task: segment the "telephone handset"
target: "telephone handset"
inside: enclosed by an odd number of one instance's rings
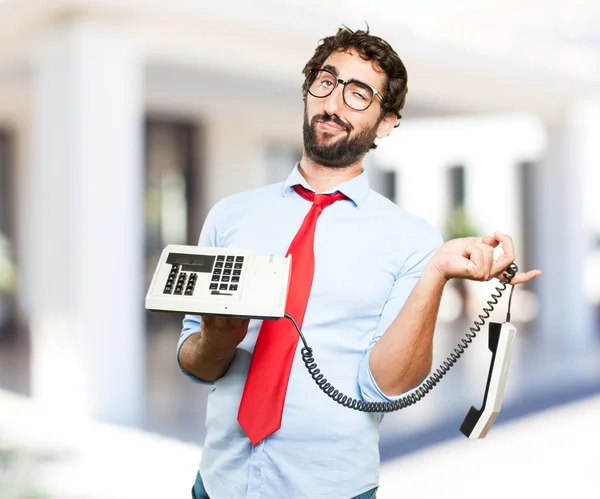
[[[313,353],[295,319],[285,311],[291,267],[291,258],[257,256],[252,250],[176,245],[168,245],[162,252],[146,296],[145,307],[150,310],[273,320],[285,317],[292,321],[303,343],[301,350],[302,359],[308,371],[320,389],[334,401],[348,408],[364,412],[393,412],[408,407],[421,400],[443,377],[458,360],[483,326],[508,285],[517,272],[517,267],[514,263],[505,270],[504,279],[495,290],[479,318],[442,364],[411,393],[391,402],[370,402],[354,399],[338,391],[321,373],[313,357]],[[508,368],[510,361],[516,330],[510,322],[510,308],[514,286],[510,294],[506,323],[490,323],[489,345],[492,355],[482,409],[471,407],[459,430],[469,438],[484,438],[493,424],[501,408]]]

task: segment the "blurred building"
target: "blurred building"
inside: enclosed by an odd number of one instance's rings
[[[600,22],[600,9],[591,2],[582,2],[580,11],[557,2],[493,0],[474,8],[460,3],[427,15],[401,2],[233,1],[221,3],[177,0],[162,4],[142,1],[104,2],[94,0],[0,1],[0,229],[8,241],[5,252],[16,268],[14,285],[0,288],[2,335],[20,334],[29,338],[28,391],[68,414],[80,413],[105,421],[137,425],[144,421],[148,382],[159,388],[161,380],[148,378],[146,344],[153,336],[162,338],[172,366],[181,318],[144,313],[144,294],[160,252],[166,243],[196,243],[205,216],[212,205],[226,195],[284,179],[302,152],[302,69],[322,37],[332,34],[342,23],[361,30],[367,18],[373,34],[386,38],[403,58],[409,73],[408,101],[402,123],[368,158],[369,175],[374,188],[448,233],[452,214],[463,213],[480,234],[500,230],[515,237],[520,269],[541,268],[545,274],[529,290],[532,311],[522,313],[537,349],[575,356],[597,344],[597,281],[585,278],[593,270],[594,240],[600,233],[600,205],[595,191],[600,184],[600,144],[593,133],[600,126],[600,42],[593,28]]]

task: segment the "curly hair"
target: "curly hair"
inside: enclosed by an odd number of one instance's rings
[[[303,72],[306,79],[303,85],[303,95],[306,99],[308,77],[310,70],[316,68],[320,68],[332,52],[337,51],[345,52],[351,49],[355,49],[363,60],[375,62],[387,75],[387,83],[382,104],[382,117],[389,113],[395,114],[400,121],[401,111],[404,107],[407,91],[407,71],[401,59],[392,47],[384,40],[369,33],[368,24],[366,31],[361,30],[353,31],[345,26],[339,28],[336,34],[322,39],[312,57],[304,67]]]

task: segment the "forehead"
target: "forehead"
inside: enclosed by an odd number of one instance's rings
[[[378,89],[382,88],[385,82],[386,77],[384,73],[374,61],[366,61],[360,57],[356,51],[351,49],[346,52],[336,51],[332,52],[324,62],[323,66],[331,66],[337,70],[337,76],[343,80],[354,79],[360,80],[373,86]]]

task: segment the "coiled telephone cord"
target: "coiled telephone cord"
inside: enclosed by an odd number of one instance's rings
[[[313,356],[313,350],[309,347],[301,330],[294,318],[286,312],[284,316],[291,320],[296,328],[304,345],[301,351],[302,359],[311,376],[320,389],[336,402],[345,407],[362,412],[375,413],[382,413],[393,412],[410,406],[419,401],[433,389],[450,369],[456,363],[483,326],[509,284],[518,271],[518,267],[513,263],[505,271],[503,275],[505,281],[500,280],[500,285],[496,287],[482,314],[478,318],[462,340],[458,343],[454,350],[438,368],[431,374],[411,393],[393,401],[379,402],[361,401],[346,395],[335,388],[321,373]],[[510,309],[514,285],[510,292],[507,316],[506,322],[510,322]]]

